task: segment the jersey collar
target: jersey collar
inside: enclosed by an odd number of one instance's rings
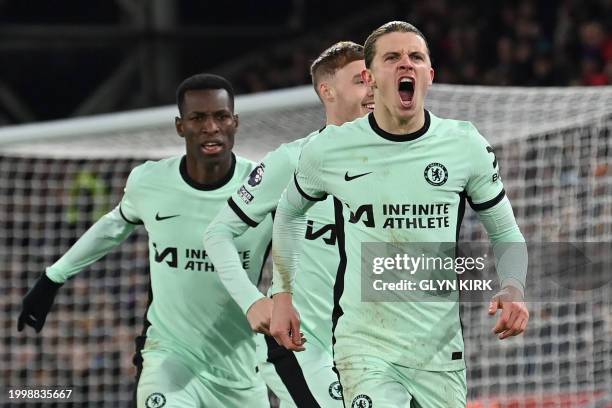
[[[373,131],[383,138],[395,142],[401,142],[412,141],[420,137],[425,134],[428,130],[430,126],[430,115],[428,111],[424,109],[425,119],[424,124],[422,128],[414,132],[406,134],[394,134],[387,132],[379,127],[376,121],[373,113],[368,113],[368,120],[371,127]]]
[[[232,163],[230,168],[226,176],[217,182],[212,184],[203,184],[196,181],[192,179],[189,175],[187,171],[186,162],[186,156],[184,155],[181,159],[179,168],[182,179],[189,185],[194,188],[198,190],[208,191],[217,189],[222,187],[230,181],[233,177],[236,165],[236,157],[232,152]]]

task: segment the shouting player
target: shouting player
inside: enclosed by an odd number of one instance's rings
[[[233,154],[234,137],[238,127],[238,116],[234,112],[234,94],[231,84],[221,76],[200,74],[186,79],[177,89],[177,102],[180,116],[174,119],[177,134],[185,139],[186,155],[143,164],[131,170],[120,205],[96,222],[58,261],[47,269],[25,297],[18,325],[19,331],[27,324],[40,331],[58,289],[66,280],[110,251],[127,238],[137,225],[144,224],[149,236],[149,243],[152,297],[147,313],[146,337],[137,379],[137,406],[175,408],[194,407],[269,407],[266,386],[256,373],[254,336],[242,312],[223,287],[200,241],[205,228],[226,201],[252,170],[254,164]],[[238,255],[251,281],[257,282],[269,247],[272,219],[268,218],[236,240]]]
[[[333,370],[331,323],[334,278],[339,262],[332,199],[326,200],[309,209],[307,230],[300,238],[303,242],[300,265],[304,273],[299,276],[294,299],[301,312],[302,329],[308,342],[303,352],[295,354],[276,343],[269,334],[272,300],[263,296],[248,279],[241,266],[233,240],[250,227],[255,227],[274,210],[284,189],[293,176],[301,149],[318,131],[305,138],[283,145],[267,155],[241,187],[229,200],[227,205],[210,225],[205,234],[205,244],[223,282],[232,296],[246,314],[252,329],[265,334],[265,344],[258,343],[259,368],[267,383],[280,399],[283,407],[342,407],[341,387]],[[362,46],[351,42],[340,42],[323,51],[311,66],[312,83],[326,110],[326,126],[339,125],[361,117],[373,109],[373,95],[360,76],[365,67]]]
[[[445,300],[412,302],[375,302],[362,300],[362,255],[369,242],[398,243],[453,243],[457,240],[465,199],[475,209],[489,234],[498,263],[498,272],[502,289],[492,300],[488,313],[503,309],[494,330],[502,339],[521,333],[526,327],[528,314],[523,298],[526,269],[526,248],[498,174],[497,163],[488,144],[471,123],[439,118],[424,109],[425,97],[434,75],[425,38],[419,30],[406,22],[390,22],[375,30],[367,39],[364,48],[366,67],[363,78],[374,90],[375,110],[366,117],[339,127],[328,127],[303,147],[294,180],[289,184],[277,207],[273,237],[274,276],[272,289],[274,304],[270,331],[279,343],[292,350],[301,349],[299,316],[292,303],[292,293],[297,293],[300,282],[295,276],[300,257],[300,236],[306,227],[304,214],[312,205],[332,194],[335,203],[337,240],[341,259],[334,290],[334,360],[343,387],[345,407],[460,407],[466,405],[466,380],[458,302]],[[518,243],[519,254],[511,264],[503,259],[506,243]],[[399,223],[388,222],[389,207],[397,208],[409,222]]]

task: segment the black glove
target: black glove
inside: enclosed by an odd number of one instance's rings
[[[22,310],[18,320],[18,331],[22,331],[26,325],[31,326],[39,333],[44,325],[47,315],[53,304],[57,292],[62,285],[51,281],[44,272],[25,296],[22,302]]]

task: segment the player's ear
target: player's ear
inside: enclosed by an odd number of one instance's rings
[[[233,114],[233,117],[236,130],[239,126],[239,115],[237,114]]]
[[[362,71],[361,72],[361,77],[367,86],[374,88],[376,88],[376,85],[374,77],[372,75],[370,70],[366,68]]]
[[[430,86],[433,82],[434,78],[434,69],[432,68],[430,68],[430,77],[429,84]]]
[[[335,99],[335,91],[332,86],[326,82],[322,82],[319,86],[319,94],[324,101],[329,102],[333,102]]]
[[[182,118],[178,117],[175,117],[175,127],[177,134],[181,137],[183,137],[184,129],[183,123],[182,122]]]

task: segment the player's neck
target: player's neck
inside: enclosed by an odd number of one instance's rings
[[[346,122],[345,118],[343,118],[339,111],[338,111],[331,106],[326,106],[326,126],[332,125],[339,126],[340,126]]]
[[[186,156],[186,168],[189,178],[201,185],[215,185],[226,179],[232,167],[233,159],[231,152],[227,158],[228,159],[214,160],[203,160],[188,156]]]
[[[424,109],[417,111],[411,118],[399,118],[392,115],[390,111],[383,107],[380,109],[374,109],[374,116],[378,125],[382,130],[395,135],[400,135],[413,133],[421,129],[425,123],[425,116]]]
[[[346,122],[344,121],[339,118],[333,117],[329,115],[327,115],[326,126],[333,125],[337,126],[341,126],[341,125]]]

